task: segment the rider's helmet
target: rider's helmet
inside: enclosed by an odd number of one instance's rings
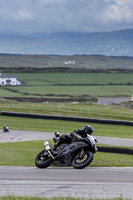
[[[87,134],[92,135],[93,131],[93,128],[89,125],[85,125],[82,130]]]
[[[58,131],[54,131],[56,132],[54,133],[56,138],[60,138],[60,133]]]

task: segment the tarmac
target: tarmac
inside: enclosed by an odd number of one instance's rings
[[[0,129],[0,143],[15,142],[24,141],[39,140],[43,140],[52,139],[54,137],[54,133],[46,132],[29,131],[17,130],[10,130],[9,132],[3,133],[3,131],[4,130]],[[133,139],[121,138],[108,137],[96,136],[97,140],[98,140],[98,144],[102,144],[115,146],[132,147],[133,147]]]

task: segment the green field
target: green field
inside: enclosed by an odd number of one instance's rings
[[[22,73],[11,73],[14,74],[18,77],[18,80],[25,80],[28,86],[29,85],[38,85],[57,84],[99,84],[97,85],[104,84],[112,84],[110,83],[117,84],[124,84],[133,83],[133,73],[131,72],[118,72],[100,73],[78,73],[80,72],[76,73],[44,73],[46,72],[40,73],[24,73],[20,72]]]
[[[56,99],[62,98],[64,100],[72,97],[76,100],[83,101],[90,101],[90,96],[91,98],[106,97],[126,97],[131,98],[132,93],[133,89],[133,84],[132,73],[127,72],[125,73],[116,72],[110,73],[44,73],[16,73],[18,80],[23,80],[26,82],[26,86],[0,86],[0,97],[25,97],[30,98],[28,97],[43,98],[47,97],[50,99],[54,97]]]
[[[44,97],[48,95],[52,97],[54,96],[52,95],[64,95],[69,96],[67,95],[77,96],[88,95],[94,97],[117,97],[121,96],[122,97],[126,97],[130,98],[133,92],[133,85],[131,86],[123,86],[119,85],[121,86],[38,86],[20,87],[11,87],[11,89],[17,90],[15,94],[13,92],[12,96],[16,95],[17,92],[19,97],[21,92],[22,95],[30,97],[31,96],[39,97],[39,95],[44,96]],[[7,96],[8,96],[7,90],[6,93],[1,94],[2,97]],[[10,94],[11,96],[11,93]]]
[[[133,88],[133,71],[128,69],[133,69],[133,58],[119,57],[91,56],[78,55],[72,56],[58,56],[36,55],[3,55],[5,56],[0,55],[0,73],[4,73],[5,69],[7,74],[12,74],[16,75],[18,80],[25,80],[26,85],[22,87],[2,86],[0,88],[0,97],[21,97],[19,98],[27,97],[38,98],[47,97],[51,99],[53,96],[58,99],[62,97],[64,100],[68,99],[68,96],[72,96],[76,99],[82,101],[90,101],[90,97],[94,98],[103,97],[126,97],[130,98],[132,94]],[[63,64],[65,60],[75,60],[75,65],[67,65],[67,66]],[[84,95],[90,96],[86,98],[81,97]],[[99,69],[96,72],[95,69]],[[51,70],[49,74],[49,69]]]

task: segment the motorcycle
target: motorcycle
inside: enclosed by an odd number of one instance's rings
[[[3,132],[9,132],[9,131],[8,127],[4,127],[3,130]]]
[[[78,140],[74,140],[70,143],[68,144],[64,143],[60,145],[56,151],[51,148],[50,149],[50,145],[48,141],[45,141],[44,144],[45,149],[43,150],[36,156],[35,161],[35,165],[39,168],[46,168],[50,166],[50,165],[55,166],[72,166],[77,169],[81,169],[87,167],[93,160],[93,154],[96,153],[97,149],[95,143],[96,142],[97,142],[96,138],[95,138],[91,135],[87,135],[87,137],[83,139]],[[54,138],[53,137],[53,142],[56,143],[60,138],[59,136],[57,139],[56,134]]]

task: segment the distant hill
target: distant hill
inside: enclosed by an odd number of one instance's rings
[[[41,34],[29,36],[18,36],[4,35],[0,35],[0,53],[23,54],[44,54],[69,55],[82,54],[82,55],[86,54],[87,55],[97,54],[109,56],[113,55],[114,56],[133,56],[133,29],[128,29],[124,30],[110,32],[90,33],[87,34],[83,33],[72,33],[68,32],[52,34]]]

